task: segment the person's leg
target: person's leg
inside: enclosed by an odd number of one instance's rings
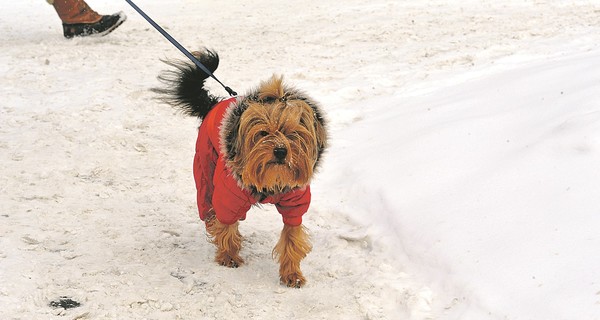
[[[69,38],[77,36],[88,36],[92,35],[103,36],[109,33],[126,20],[125,14],[121,12],[111,15],[101,15],[89,7],[89,6],[84,0],[47,0],[52,4],[63,24],[64,37]]]
[[[102,16],[90,8],[85,1],[81,0],[53,0],[51,3],[55,9],[63,24],[95,23],[101,20]]]

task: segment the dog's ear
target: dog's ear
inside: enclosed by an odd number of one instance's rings
[[[315,167],[316,167],[327,146],[328,137],[327,132],[326,120],[322,112],[319,104],[302,91],[292,87],[283,86],[282,94],[282,98],[292,100],[299,100],[309,106],[313,114],[314,123],[313,123],[315,135],[317,151],[317,157]],[[272,79],[281,81],[282,78],[273,76]],[[309,123],[304,125],[310,125]]]

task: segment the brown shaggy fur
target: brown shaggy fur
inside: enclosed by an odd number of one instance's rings
[[[220,222],[215,218],[214,218],[206,222],[206,230],[211,238],[211,242],[217,246],[217,252],[214,260],[221,265],[229,267],[236,268],[242,265],[245,261],[238,255],[241,249],[242,237],[238,229],[239,223],[237,222],[233,224],[227,225]]]
[[[309,237],[305,229],[302,225],[294,227],[286,225],[284,225],[279,241],[273,250],[273,254],[274,258],[278,258],[280,265],[279,273],[280,275],[280,282],[290,287],[294,287],[298,288],[304,285],[306,280],[300,269],[300,261],[312,250],[312,246],[309,240]]]

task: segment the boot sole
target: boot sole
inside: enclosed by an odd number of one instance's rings
[[[106,35],[110,33],[118,27],[124,22],[126,21],[127,17],[122,11],[118,13],[119,15],[119,19],[113,26],[106,30],[102,32],[93,34],[90,36],[97,37],[101,37]]]

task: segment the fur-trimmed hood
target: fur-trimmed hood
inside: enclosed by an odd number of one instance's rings
[[[258,88],[252,90],[242,97],[238,96],[231,103],[227,109],[220,127],[219,133],[222,144],[221,147],[221,154],[225,157],[228,168],[234,172],[233,167],[231,163],[239,151],[236,142],[238,138],[240,126],[240,120],[242,115],[247,109],[250,103],[261,102],[261,96]],[[283,87],[284,98],[288,100],[301,100],[311,108],[318,126],[325,128],[326,122],[322,112],[318,103],[300,90],[284,84]],[[318,141],[318,146],[317,158],[315,162],[314,169],[318,168],[320,163],[321,157],[326,148],[326,135],[322,141]],[[241,183],[239,175],[235,177]]]

